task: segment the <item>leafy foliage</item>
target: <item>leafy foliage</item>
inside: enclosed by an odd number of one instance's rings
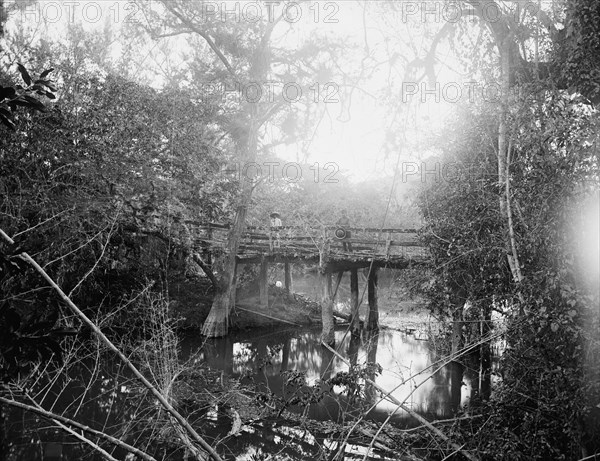
[[[431,185],[423,191],[420,202],[426,222],[422,237],[429,243],[435,261],[434,278],[429,288],[433,305],[439,312],[450,313],[469,299],[481,319],[489,318],[491,308],[505,313],[507,350],[503,353],[500,368],[502,379],[489,402],[481,410],[488,421],[474,434],[470,427],[463,436],[487,459],[579,459],[581,449],[597,451],[598,426],[592,416],[600,400],[597,366],[599,357],[597,291],[590,291],[581,274],[578,262],[580,229],[576,229],[581,202],[598,188],[598,166],[593,147],[597,114],[591,107],[562,93],[532,88],[524,98],[511,101],[510,117],[512,154],[510,168],[514,228],[524,279],[519,285],[514,282],[506,259],[506,224],[499,211],[498,197],[503,191],[497,184],[494,138],[492,113],[484,107],[462,113],[453,129],[467,136],[451,136],[455,141],[441,149],[445,160],[458,163],[468,173],[460,180]]]
[[[185,270],[186,256],[193,242],[184,220],[217,220],[222,217],[230,186],[217,172],[221,166],[211,146],[216,132],[207,121],[207,107],[190,103],[187,95],[175,90],[163,93],[110,76],[106,79],[88,78],[79,80],[78,95],[61,99],[36,117],[20,117],[15,131],[0,139],[0,226],[9,236],[18,236],[18,251],[3,246],[0,250],[3,280],[1,326],[7,334],[2,336],[3,376],[13,378],[19,373],[26,373],[32,363],[58,353],[58,330],[64,332],[64,321],[56,304],[35,275],[21,267],[24,263],[15,255],[26,250],[55,277],[64,290],[92,311],[106,301],[115,302],[144,281],[145,277],[159,278],[171,267]],[[23,67],[22,77],[26,83],[30,77]]]
[[[45,111],[44,103],[39,98],[40,96],[51,99],[57,98],[54,93],[57,89],[53,81],[47,78],[54,69],[47,69],[40,74],[39,78],[34,80],[24,66],[20,63],[17,65],[22,79],[26,86],[24,87],[20,84],[4,86],[0,85],[0,122],[11,130],[16,130],[15,119],[17,108],[22,107],[38,111]]]
[[[596,1],[573,0],[565,3],[565,17],[566,27],[564,31],[564,40],[557,43],[557,64],[570,87],[575,91],[582,93],[585,97],[597,104],[600,100],[600,3]]]

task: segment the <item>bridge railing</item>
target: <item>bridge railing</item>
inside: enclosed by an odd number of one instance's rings
[[[319,252],[325,250],[333,256],[351,254],[343,249],[343,242],[352,244],[352,254],[359,255],[373,254],[382,257],[420,257],[426,255],[426,251],[419,243],[416,230],[412,229],[352,227],[345,229],[350,231],[351,237],[343,240],[336,238],[335,231],[340,226],[323,226],[319,228],[313,228],[302,226],[283,226],[277,230],[273,230],[267,227],[248,226],[243,234],[240,244],[240,254],[284,253],[307,257],[318,256]],[[213,223],[191,223],[194,230],[194,236],[197,246],[206,250],[226,249],[229,225]]]

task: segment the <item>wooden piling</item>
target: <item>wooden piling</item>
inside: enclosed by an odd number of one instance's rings
[[[321,289],[322,328],[321,341],[326,344],[332,346],[335,344],[333,309],[332,280],[331,272],[320,272],[319,274]]]
[[[350,270],[351,309],[351,313],[350,330],[352,335],[356,336],[360,335],[359,303],[358,272],[356,268]]]
[[[371,266],[368,277],[368,302],[369,308],[367,324],[367,330],[371,331],[378,330],[378,323],[379,317],[378,310],[377,297],[378,275],[378,267],[374,266]]]

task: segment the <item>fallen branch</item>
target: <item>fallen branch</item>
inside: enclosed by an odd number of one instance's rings
[[[78,316],[99,338],[110,350],[114,352],[140,381],[157,399],[163,407],[190,435],[192,439],[196,442],[216,461],[222,461],[222,459],[214,449],[194,430],[186,419],[172,406],[155,386],[151,384],[130,360],[126,357],[124,353],[115,346],[94,322],[93,322],[82,312],[45,271],[28,253],[22,252],[17,256],[29,263],[55,290],[76,316]],[[14,241],[0,228],[0,236],[6,240],[9,244],[14,245]]]
[[[442,424],[451,422],[453,423],[457,421],[469,420],[474,419],[481,418],[484,416],[482,415],[471,415],[469,416],[465,416],[457,418],[448,419],[442,420],[436,420],[431,422],[430,424]],[[406,429],[402,429],[399,431],[404,432],[410,432],[417,431],[422,429],[427,426],[420,425],[422,426],[417,426],[412,428]]]
[[[278,318],[265,314],[248,309],[240,307],[238,306],[240,305],[236,305],[236,309],[237,309],[248,312],[258,315],[263,316],[267,318],[281,322],[287,323],[296,326],[301,326],[300,324],[296,323],[286,320]]]
[[[335,310],[334,309],[333,314],[334,316],[340,318],[349,322],[351,321],[351,316]]]
[[[65,431],[82,442],[88,445],[93,449],[99,453],[106,459],[109,461],[119,461],[115,458],[105,450],[98,445],[81,434],[77,433],[76,431],[69,427],[57,421],[54,422]]]
[[[380,434],[384,428],[388,423],[396,412],[398,410],[399,406],[397,406],[394,410],[394,411],[390,413],[386,419],[380,426],[377,431],[374,435],[372,435],[371,441],[364,455],[363,460],[363,461],[367,461],[368,457],[369,454],[375,445],[379,438]]]
[[[367,437],[371,438],[371,442],[369,448],[366,453],[367,455],[372,447],[378,448],[378,449],[390,452],[395,452],[396,450],[388,445],[387,445],[385,441],[381,439],[379,435],[380,431],[374,433],[364,428],[358,427],[356,431]]]

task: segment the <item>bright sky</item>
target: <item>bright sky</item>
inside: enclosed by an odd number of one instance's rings
[[[375,62],[381,63],[377,71],[359,81],[352,89],[334,76],[327,88],[318,82],[320,99],[328,96],[332,101],[327,104],[327,111],[318,126],[311,142],[304,140],[298,144],[278,149],[277,154],[290,161],[301,160],[323,164],[333,161],[355,181],[393,175],[397,154],[410,161],[418,160],[428,153],[404,146],[402,152],[385,150],[386,130],[392,125],[396,127],[394,134],[403,140],[402,144],[417,146],[434,131],[439,130],[452,105],[435,99],[436,95],[428,95],[426,104],[419,104],[423,87],[411,88],[416,93],[412,100],[400,101],[394,117],[384,97],[385,90],[390,88],[390,75],[397,95],[401,93],[402,66],[390,67],[386,61],[393,52],[411,59],[429,42],[423,38],[423,25],[416,21],[416,26],[408,30],[405,23],[396,25],[397,17],[386,22],[377,16],[379,2],[369,2],[366,11],[355,1],[321,1],[300,3],[285,10],[284,18],[293,24],[293,32],[289,31],[288,24],[278,24],[275,35],[285,32],[285,45],[291,47],[318,32],[336,40],[343,40],[348,46],[348,67],[340,70],[347,75],[357,74],[367,44],[371,59],[364,62],[370,67]],[[17,14],[31,27],[48,28],[50,37],[59,35],[68,23],[82,23],[87,30],[101,30],[107,23],[121,25],[129,21],[141,20],[141,13],[134,2],[123,0],[78,0],[74,1],[52,0],[41,0]],[[249,21],[256,16],[280,15],[283,10],[279,3],[245,2],[227,2],[228,20]],[[206,14],[221,14],[225,9],[223,2],[207,2]],[[442,82],[457,78],[442,70],[438,77]],[[445,23],[433,15],[429,20],[439,23],[432,26],[434,32]],[[416,43],[415,50],[409,48]]]
[[[378,178],[382,175],[393,175],[398,154],[410,161],[418,160],[428,153],[405,147],[402,152],[385,150],[386,131],[391,126],[396,126],[396,135],[409,141],[411,145],[418,145],[420,138],[427,137],[431,130],[439,130],[451,109],[451,105],[441,100],[435,102],[435,95],[427,96],[425,103],[420,103],[422,86],[407,87],[407,92],[416,92],[413,98],[407,96],[405,101],[393,101],[398,104],[395,122],[384,93],[390,86],[389,81],[390,75],[398,72],[402,66],[390,67],[388,63],[390,48],[398,44],[391,45],[389,34],[402,33],[402,25],[395,31],[387,27],[376,17],[377,2],[369,2],[366,12],[356,1],[334,2],[311,3],[312,7],[307,7],[306,22],[298,22],[299,35],[305,37],[316,31],[336,39],[346,38],[349,52],[354,54],[352,60],[354,65],[342,70],[348,74],[358,73],[360,60],[365,56],[365,44],[367,44],[371,58],[368,65],[376,61],[383,64],[379,66],[378,70],[359,82],[349,95],[350,87],[345,87],[343,81],[332,82],[339,91],[340,102],[328,104],[326,114],[319,125],[315,136],[308,149],[309,161],[321,163],[334,162],[355,181]],[[303,158],[305,146],[299,144],[279,151],[280,156],[292,160]],[[401,93],[401,82],[403,75],[392,75],[397,95]],[[410,50],[398,50],[399,54],[414,58],[414,52]],[[410,32],[418,38],[423,32],[416,28]],[[457,77],[442,74],[437,78],[449,80]],[[320,11],[319,21],[313,21],[316,8]],[[326,22],[324,12],[329,14]],[[444,24],[440,23],[434,30]]]

